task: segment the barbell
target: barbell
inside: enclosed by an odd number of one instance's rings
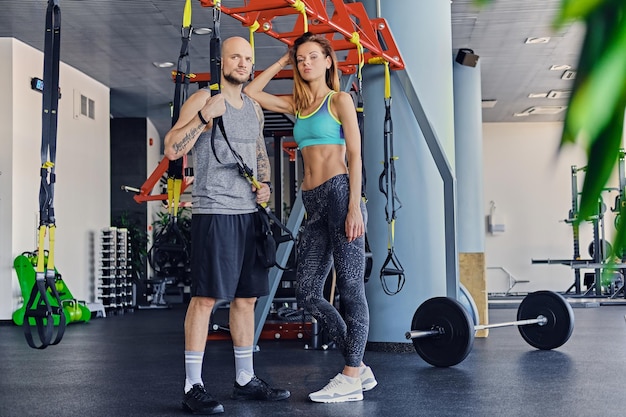
[[[551,291],[542,290],[528,294],[520,303],[517,313],[517,321],[475,326],[466,308],[458,300],[447,297],[435,297],[427,300],[419,306],[414,315],[411,325],[411,331],[406,332],[405,337],[413,342],[414,347],[419,356],[432,366],[443,367],[453,366],[464,360],[472,349],[475,335],[474,331],[508,326],[517,326],[522,338],[530,345],[541,350],[549,350],[557,348],[566,343],[573,331],[574,317],[572,308],[562,295]]]

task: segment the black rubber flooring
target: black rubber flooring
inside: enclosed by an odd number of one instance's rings
[[[626,416],[625,384],[626,378],[626,305],[599,306],[574,309],[576,322],[572,337],[563,347],[550,351],[538,351],[524,342],[515,327],[492,329],[488,338],[475,340],[473,350],[463,362],[452,368],[435,368],[424,362],[413,350],[395,353],[367,351],[365,359],[377,376],[380,385],[366,394],[363,402],[336,404],[315,404],[307,400],[308,393],[321,387],[343,366],[339,351],[304,350],[305,340],[260,340],[260,352],[255,353],[256,374],[274,385],[292,390],[290,400],[275,403],[237,402],[229,399],[234,376],[232,348],[229,341],[209,341],[203,369],[206,387],[225,405],[225,416],[295,416],[299,417],[348,416],[539,416],[564,417]],[[40,351],[28,348],[21,329],[8,323],[0,325],[0,417],[49,416],[115,417],[170,416],[185,415],[180,406],[184,376],[183,331],[184,305],[178,305],[169,310],[140,310],[125,315],[94,319],[87,323],[70,325],[61,343]],[[490,309],[491,323],[515,320],[516,307]]]

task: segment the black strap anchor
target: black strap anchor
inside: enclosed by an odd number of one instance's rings
[[[40,171],[41,180],[39,195],[40,220],[38,232],[38,249],[35,282],[26,305],[23,324],[24,335],[29,346],[36,349],[44,349],[48,346],[58,344],[63,336],[66,323],[66,318],[62,308],[62,303],[55,284],[57,275],[54,265],[55,220],[53,203],[54,197],[54,185],[56,181],[55,167],[58,111],[61,13],[57,0],[49,0],[46,15],[46,27],[44,53],[44,78],[42,124],[41,166]],[[36,342],[32,334],[31,319],[36,323],[40,342]],[[49,235],[49,249],[47,258],[44,249],[46,231]],[[58,329],[54,337],[54,316],[58,317]],[[56,301],[56,307],[51,304],[50,296]]]

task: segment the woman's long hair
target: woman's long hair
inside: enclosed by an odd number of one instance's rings
[[[298,48],[305,43],[310,42],[317,43],[321,48],[324,55],[330,57],[332,62],[331,67],[327,69],[325,78],[327,86],[334,91],[339,91],[340,87],[336,55],[328,39],[320,35],[316,35],[309,32],[307,32],[295,40],[290,52],[290,57],[293,69],[294,88],[293,95],[295,108],[296,112],[300,112],[308,108],[313,103],[313,97],[306,81],[303,80],[298,69],[296,56]]]

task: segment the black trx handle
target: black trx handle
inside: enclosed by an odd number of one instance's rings
[[[56,274],[46,274],[43,280],[37,277],[26,306],[23,327],[26,339],[29,346],[36,349],[44,349],[48,346],[58,344],[62,339],[65,330],[66,320],[62,307],[62,303],[55,284],[56,280]],[[30,322],[31,317],[36,324],[40,343],[36,342],[32,334]],[[59,324],[55,337],[54,332],[54,316],[59,316]],[[47,293],[50,292],[59,305],[52,306]]]
[[[379,178],[379,188],[386,198],[385,209],[386,220],[388,224],[388,255],[381,268],[380,277],[385,294],[392,295],[396,294],[402,289],[405,282],[404,270],[400,262],[395,253],[395,227],[396,213],[402,206],[395,189],[396,183],[396,179],[395,160],[398,158],[394,155],[393,144],[393,124],[391,116],[391,107],[390,80],[388,63],[385,62],[385,107],[384,130],[384,152],[383,171]],[[395,290],[391,291],[386,283],[386,276],[397,276],[398,280],[397,286]]]
[[[54,197],[54,185],[56,181],[55,169],[58,111],[61,13],[57,0],[49,0],[46,15],[46,25],[44,51],[44,87],[43,91],[41,165],[40,172],[41,179],[39,195],[40,221],[38,235],[38,253],[35,280],[24,314],[23,328],[26,340],[30,347],[37,349],[43,349],[50,345],[58,344],[63,337],[66,321],[60,297],[55,285],[56,275],[54,263],[55,220],[53,203]],[[40,343],[35,342],[31,328],[31,317],[37,326]],[[47,259],[44,253],[45,231],[49,231],[49,253]],[[56,337],[54,337],[54,316],[60,317]],[[49,296],[53,296],[58,306],[52,306]]]

